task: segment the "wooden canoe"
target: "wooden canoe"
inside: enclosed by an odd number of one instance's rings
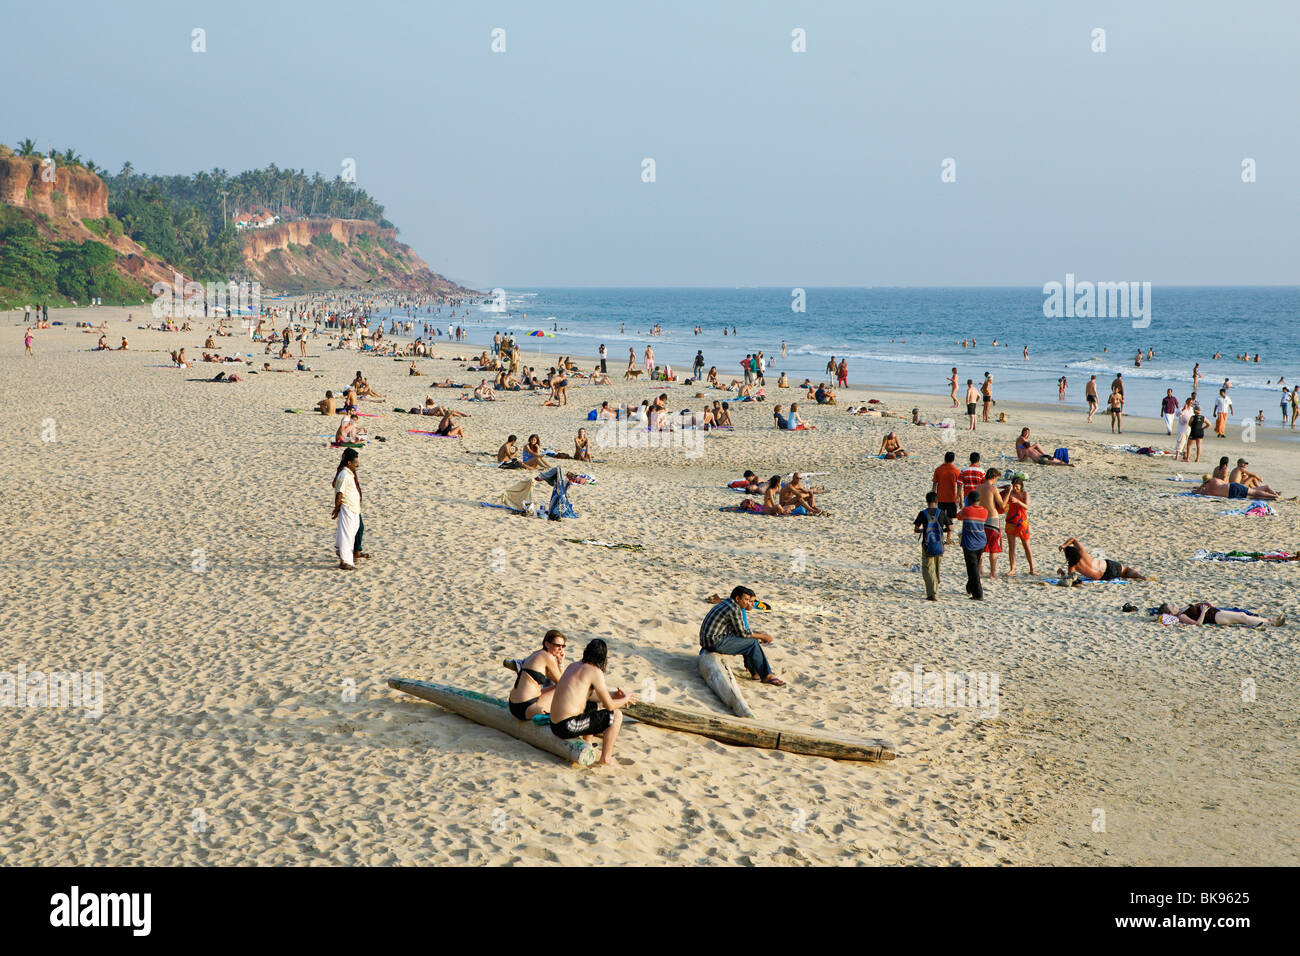
[[[698,669],[701,676],[730,712],[740,717],[751,718],[755,715],[745,700],[737,679],[721,654],[701,650],[698,659]]]
[[[877,762],[895,759],[896,753],[892,745],[885,742],[786,726],[766,721],[742,720],[722,715],[698,712],[654,703],[641,702],[622,709],[625,715],[641,722],[662,728],[705,736],[731,745],[748,746],[833,759]],[[505,659],[503,666],[517,671],[518,661]]]
[[[390,676],[387,682],[390,687],[434,703],[472,721],[501,731],[569,762],[584,767],[592,765],[598,758],[598,749],[580,739],[564,740],[555,736],[547,723],[517,720],[509,711],[506,700],[445,685]]]

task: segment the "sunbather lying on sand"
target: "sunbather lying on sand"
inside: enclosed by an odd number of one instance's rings
[[[1196,494],[1233,499],[1271,500],[1277,500],[1281,495],[1266,484],[1256,488],[1248,488],[1243,484],[1227,482],[1207,474],[1203,476],[1203,484],[1192,491]]]
[[[1052,465],[1062,465],[1073,466],[1057,459],[1036,442],[1030,443],[1030,429],[1025,427],[1016,442],[1016,452],[1018,460],[1029,460],[1037,464]]]
[[[1167,603],[1160,605],[1157,615],[1166,615],[1174,617],[1182,624],[1193,625],[1233,625],[1257,627],[1267,624],[1279,626],[1285,623],[1285,616],[1280,614],[1270,620],[1242,611],[1219,609],[1206,602],[1198,602],[1180,610],[1179,605]]]
[[[1087,579],[1105,581],[1119,578],[1137,580],[1148,580],[1147,576],[1109,557],[1093,557],[1086,550],[1073,536],[1057,548],[1065,553],[1068,572]]]

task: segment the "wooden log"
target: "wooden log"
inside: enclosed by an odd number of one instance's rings
[[[701,650],[698,659],[698,669],[701,676],[730,712],[738,716],[748,718],[754,716],[742,693],[738,682],[722,655]]]
[[[471,691],[433,683],[396,677],[390,677],[387,682],[390,687],[437,704],[476,723],[499,730],[569,762],[585,767],[594,764],[598,757],[596,748],[580,739],[564,740],[555,736],[549,728],[549,722],[520,721],[509,712],[507,701]]]
[[[705,736],[728,744],[761,748],[833,759],[877,762],[895,759],[896,753],[892,745],[887,742],[787,726],[762,720],[743,721],[723,715],[693,711],[654,703],[640,702],[622,709],[628,718],[662,728]],[[514,671],[518,669],[518,660],[505,660],[502,665]]]
[[[789,727],[764,720],[744,721],[723,715],[703,713],[658,704],[638,703],[624,708],[625,714],[642,722],[667,729],[702,735],[725,743],[842,760],[869,761],[895,760],[896,753],[890,743],[809,729]]]

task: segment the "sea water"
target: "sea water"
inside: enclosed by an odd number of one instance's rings
[[[1294,287],[1153,287],[1149,324],[1126,317],[1047,317],[1043,288],[805,288],[739,288],[507,289],[450,320],[446,309],[433,320],[445,336],[447,324],[467,325],[473,346],[488,345],[494,332],[513,333],[526,350],[592,357],[604,343],[611,375],[621,376],[632,347],[642,368],[646,345],[653,346],[656,364],[671,363],[681,380],[688,376],[697,349],[725,382],[739,377],[743,355],[761,350],[769,361],[769,387],[783,370],[793,383],[831,381],[825,367],[831,357],[847,359],[850,385],[910,390],[938,395],[923,414],[937,414],[949,408],[947,377],[957,366],[962,396],[967,378],[979,385],[986,371],[994,375],[994,398],[1056,404],[1060,376],[1068,378],[1067,405],[1083,410],[1085,382],[1095,373],[1103,410],[1114,374],[1124,374],[1127,415],[1157,417],[1166,387],[1181,401],[1191,393],[1193,365],[1200,363],[1199,399],[1208,418],[1225,377],[1232,381],[1233,427],[1264,410],[1266,435],[1279,434],[1281,377],[1288,386],[1300,383],[1300,288]],[[1235,361],[1238,353],[1260,354],[1260,363]],[[554,337],[532,337],[538,330],[554,333]],[[1133,363],[1140,348],[1142,367]]]

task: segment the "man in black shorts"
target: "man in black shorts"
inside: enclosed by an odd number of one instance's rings
[[[551,702],[550,727],[555,736],[565,740],[581,737],[591,744],[595,734],[602,734],[600,763],[614,768],[613,749],[622,721],[620,709],[636,702],[636,696],[626,694],[620,689],[610,694],[606,686],[604,673],[607,661],[607,645],[603,640],[594,639],[585,647],[581,661],[569,665],[558,682]]]
[[[1118,578],[1137,580],[1147,580],[1146,576],[1114,559],[1103,557],[1092,557],[1075,538],[1070,538],[1057,549],[1065,553],[1068,572],[1076,574],[1083,578],[1106,581]]]
[[[986,372],[981,388],[983,411],[982,419],[986,424],[990,421],[989,417],[990,409],[992,402],[992,375],[988,372]]]

